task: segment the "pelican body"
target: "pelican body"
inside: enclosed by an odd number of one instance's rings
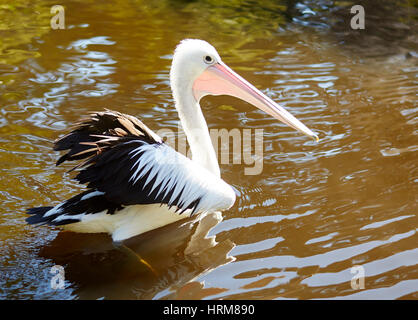
[[[109,110],[93,113],[78,122],[71,132],[55,141],[54,150],[67,152],[58,159],[57,166],[65,161],[82,160],[74,169],[79,169],[75,178],[79,183],[87,185],[87,190],[53,207],[29,208],[27,222],[31,224],[45,224],[62,227],[68,230],[85,233],[109,233],[114,241],[121,241],[146,232],[194,215],[199,216],[212,212],[227,210],[235,203],[235,193],[231,186],[221,179],[219,165],[210,137],[207,125],[199,104],[202,97],[209,95],[230,95],[246,101],[295,129],[317,140],[317,136],[292,115],[245,80],[224,64],[215,48],[203,40],[187,39],[180,42],[174,53],[170,74],[171,89],[180,120],[192,153],[192,160],[171,148],[156,134],[138,119],[132,116]]]

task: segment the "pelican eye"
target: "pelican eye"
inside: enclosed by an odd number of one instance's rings
[[[211,56],[207,55],[204,57],[204,59],[205,63],[210,64],[214,62],[214,60]]]

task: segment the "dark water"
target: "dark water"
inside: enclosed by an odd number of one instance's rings
[[[417,214],[418,140],[416,4],[412,1],[364,1],[366,19],[366,30],[351,30],[349,9],[354,2],[312,1],[232,1],[225,4],[220,1],[64,1],[66,24],[65,30],[51,30],[49,23],[53,1],[0,1],[0,198],[3,205],[0,217],[0,298],[21,299],[168,299],[275,299],[350,298],[373,299],[418,298]],[[223,179],[234,186],[240,195],[234,207],[223,213],[222,223],[210,215],[198,223],[178,223],[129,240],[126,245],[145,261],[116,249],[106,235],[79,235],[48,227],[26,226],[24,212],[26,207],[55,204],[83,190],[66,172],[70,167],[54,167],[59,155],[51,150],[52,142],[83,114],[106,107],[140,117],[150,128],[178,130],[178,120],[169,88],[169,67],[174,47],[182,38],[204,38],[216,47],[226,63],[289,110],[320,136],[320,142],[316,144],[241,101],[227,97],[204,98],[202,107],[210,128],[264,129],[264,156],[262,173],[251,176],[244,174],[245,164],[221,165]],[[51,268],[55,265],[64,266],[65,289],[51,289]],[[352,268],[357,265],[364,267],[364,289],[352,289]]]

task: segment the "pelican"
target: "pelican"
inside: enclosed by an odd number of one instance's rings
[[[79,121],[71,132],[54,142],[54,151],[68,151],[57,160],[57,166],[65,161],[82,160],[75,168],[79,169],[75,178],[79,183],[87,185],[87,190],[55,206],[41,207],[28,209],[29,217],[25,220],[30,224],[60,226],[67,230],[84,233],[109,233],[115,243],[194,215],[199,216],[210,213],[226,210],[233,206],[236,197],[233,188],[221,179],[219,166],[214,148],[211,141],[207,125],[199,103],[202,98],[208,95],[230,95],[246,101],[282,122],[317,141],[317,135],[284,109],[232,70],[223,62],[215,48],[206,41],[194,39],[187,39],[180,42],[174,53],[170,73],[170,82],[174,102],[192,154],[191,160],[168,146],[161,138],[135,117],[110,110],[92,113],[87,117]]]

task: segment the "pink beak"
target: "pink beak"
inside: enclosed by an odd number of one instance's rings
[[[208,67],[194,82],[193,89],[194,96],[198,102],[204,95],[228,95],[236,97],[245,101],[253,105],[293,128],[301,132],[319,142],[318,136],[292,115],[282,107],[269,98],[223,63],[219,62]]]

